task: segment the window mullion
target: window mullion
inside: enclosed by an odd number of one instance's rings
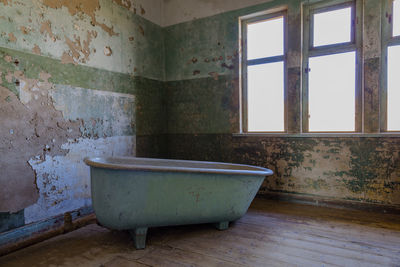
[[[388,66],[387,53],[389,44],[392,39],[392,30],[393,30],[391,22],[391,18],[393,11],[393,1],[391,0],[382,1],[382,7],[381,18],[382,16],[381,27],[382,35],[381,42],[381,71],[380,107],[380,132],[387,132],[387,100],[388,102],[387,94],[388,80],[387,82]]]
[[[312,48],[309,51],[309,57],[321,56],[333,54],[349,52],[354,51],[356,51],[357,47],[356,44],[352,43],[345,43],[343,44],[337,44]]]
[[[243,22],[241,26],[242,26],[241,30],[242,36],[241,44],[242,50],[242,66],[241,70],[242,72],[241,79],[242,77],[241,96],[241,107],[242,121],[241,119],[242,124],[241,131],[247,133],[248,131],[248,92],[247,87],[248,81],[247,77],[248,77],[247,69],[248,71],[247,58],[247,22]]]
[[[353,34],[356,50],[356,83],[355,92],[356,96],[355,111],[355,132],[363,132],[363,64],[363,51],[362,47],[363,43],[363,33],[362,31],[364,23],[363,12],[363,1],[359,0],[355,0],[353,14],[353,23],[352,28]]]
[[[309,8],[304,8],[303,37],[303,48],[302,77],[302,132],[307,133],[309,130],[309,109],[308,86],[308,74],[309,66],[308,62],[309,58],[309,49],[311,45],[311,34],[312,28],[311,23],[310,12]]]
[[[247,65],[250,66],[264,64],[277,62],[284,61],[284,56],[282,55],[280,56],[270,57],[254,59],[250,60],[247,60]]]
[[[285,60],[285,69],[287,77],[285,79],[285,100],[287,113],[286,120],[287,124],[286,127],[288,134],[296,134],[301,133],[301,105],[302,107],[301,98],[301,79],[302,71],[301,73],[302,47],[301,43],[302,35],[302,16],[298,16],[298,10],[302,10],[302,3],[299,1],[292,1],[288,7],[286,39],[286,48],[287,48]],[[291,39],[291,42],[287,41]]]

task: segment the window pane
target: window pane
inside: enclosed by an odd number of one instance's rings
[[[280,132],[284,131],[284,66],[283,62],[276,62],[267,64],[251,66],[248,67],[248,132]]]
[[[399,36],[400,34],[400,2],[399,0],[395,0],[393,4],[393,36]]]
[[[309,74],[309,131],[327,132],[332,131],[355,131],[355,64],[355,52],[316,57],[309,59],[309,65],[311,70]]]
[[[248,25],[247,30],[247,50],[248,60],[267,57],[283,55],[284,47],[284,26],[284,21],[283,17],[278,17],[276,18],[251,24]]]
[[[351,17],[352,7],[346,8],[325,12],[314,14],[314,47],[318,46],[349,42],[351,41]]]
[[[400,77],[399,73],[400,67],[400,46],[393,46],[388,48],[388,78],[387,107],[388,116],[387,117],[387,127],[389,131],[400,131]]]

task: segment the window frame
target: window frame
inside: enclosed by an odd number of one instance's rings
[[[363,63],[362,52],[362,28],[358,18],[361,18],[362,6],[362,1],[358,0],[330,0],[308,5],[304,7],[303,27],[303,43],[302,82],[302,133],[361,133],[363,129],[362,122],[362,67]],[[355,69],[355,82],[355,131],[309,131],[309,77],[308,73],[310,72],[309,65],[309,58],[314,57],[330,55],[349,52],[356,52]],[[314,39],[313,41],[314,26],[313,15],[324,12],[337,10],[346,7],[352,7],[351,34],[351,38],[350,42],[339,43],[313,47]]]
[[[381,34],[381,71],[380,106],[380,131],[386,133],[399,133],[400,129],[396,130],[389,131],[387,126],[388,126],[388,66],[388,50],[390,46],[400,46],[400,35],[393,36],[393,4],[394,0],[383,0],[382,3],[382,12],[381,16],[382,20],[381,25],[382,25]]]
[[[275,10],[271,10],[271,12],[266,12],[262,14],[258,14],[242,17],[240,19],[240,32],[239,34],[240,38],[241,58],[239,76],[241,80],[241,95],[240,110],[241,108],[240,117],[240,133],[251,133],[282,134],[288,133],[288,95],[287,84],[288,70],[287,63],[288,41],[288,15],[286,7],[285,9]],[[283,83],[284,85],[284,127],[283,131],[248,131],[248,80],[248,66],[271,63],[275,62],[283,62],[284,67],[284,71],[283,75],[284,79]],[[276,56],[247,60],[247,25],[250,24],[280,17],[283,17],[284,33],[283,52],[283,56]]]

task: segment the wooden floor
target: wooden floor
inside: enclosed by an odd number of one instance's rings
[[[210,225],[202,225],[149,229],[147,249],[138,251],[134,249],[128,233],[107,230],[96,225],[91,225],[68,234],[60,236],[0,258],[0,265],[9,267],[18,266],[75,266],[117,267],[133,266],[271,266],[400,266],[400,215],[381,214],[326,208],[256,199],[246,216],[234,224],[227,231],[218,231]]]

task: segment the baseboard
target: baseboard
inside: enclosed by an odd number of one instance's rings
[[[279,192],[263,192],[262,194],[258,194],[256,198],[261,198],[274,200],[288,202],[318,206],[324,207],[344,209],[368,211],[371,212],[389,214],[400,214],[400,205],[396,205],[373,203],[365,202],[350,200],[338,199],[313,195],[307,195],[295,194]]]
[[[30,224],[0,234],[0,256],[1,256],[26,247],[43,241],[61,234],[67,233],[89,224],[96,223],[96,218],[91,207],[85,207],[78,210],[73,211],[41,221]]]

